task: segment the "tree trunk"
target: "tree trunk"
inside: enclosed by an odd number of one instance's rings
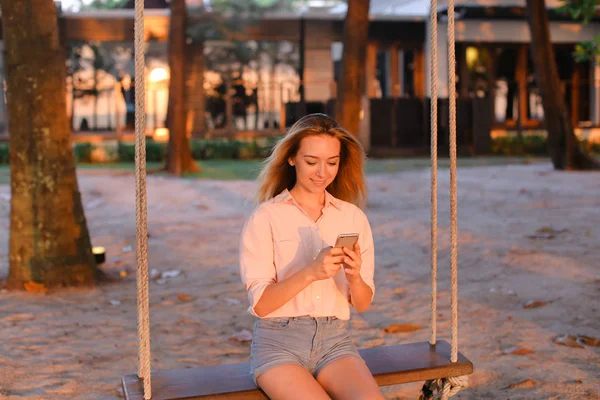
[[[66,107],[66,79],[65,54],[59,43],[56,9],[53,0],[0,0],[6,59],[8,110],[10,130],[11,209],[10,218],[10,249],[8,286],[12,288],[28,288],[33,281],[48,288],[62,286],[90,286],[101,274],[95,264],[78,186]]]
[[[561,89],[552,44],[550,38],[548,18],[544,0],[527,0],[528,21],[532,39],[533,61],[536,73],[536,79],[540,89],[544,111],[544,120],[548,135],[548,142],[551,158],[555,169],[579,170],[594,169],[600,169],[600,164],[584,151],[574,133]]]
[[[170,5],[171,13],[168,48],[168,59],[170,71],[170,77],[167,119],[169,131],[169,143],[166,169],[169,173],[180,176],[188,172],[198,172],[199,168],[193,160],[187,134],[186,124],[188,108],[186,102],[186,64],[185,60],[186,40],[186,27],[187,13],[185,0],[172,0]]]
[[[343,58],[341,76],[337,89],[336,118],[344,128],[356,136],[359,134],[359,128],[362,98],[365,85],[365,64],[369,22],[369,6],[370,0],[348,0],[348,9],[345,23],[343,45]]]
[[[188,49],[187,53],[191,55],[192,59],[188,63],[188,76],[187,95],[188,118],[191,118],[191,133],[194,135],[204,135],[205,131],[205,115],[206,103],[204,89],[204,72],[205,68],[204,51],[204,41],[198,41],[188,45]]]
[[[71,107],[69,119],[69,127],[70,131],[74,131],[75,106],[75,98],[76,100],[75,93],[75,78],[73,74],[72,76],[71,85],[72,89],[71,102]]]

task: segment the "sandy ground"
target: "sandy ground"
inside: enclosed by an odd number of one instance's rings
[[[556,337],[567,334],[600,337],[600,174],[554,172],[549,164],[459,169],[460,350],[475,363],[470,388],[456,396],[461,399],[600,399],[600,346],[569,347],[554,343]],[[80,171],[80,184],[93,243],[107,247],[108,261],[103,268],[110,273],[124,275],[119,282],[89,290],[70,290],[44,295],[0,291],[0,399],[120,399],[120,376],[137,372],[136,323],[134,179],[132,173]],[[249,343],[230,339],[232,335],[252,327],[253,318],[244,312],[248,303],[238,275],[237,254],[239,232],[253,205],[247,200],[255,186],[254,182],[181,180],[150,176],[148,194],[150,268],[159,274],[150,284],[153,368],[182,368],[249,360]],[[367,212],[373,227],[377,253],[376,280],[378,288],[373,306],[363,314],[354,313],[350,328],[358,346],[365,347],[429,340],[429,171],[421,171],[369,176],[370,200]],[[439,337],[450,341],[448,170],[440,170]],[[3,184],[0,188],[0,278],[6,277],[8,265],[9,187]],[[387,387],[384,391],[388,399],[416,398],[418,384]],[[423,328],[412,333],[387,333],[382,329],[393,323],[419,324]],[[540,307],[524,308],[531,301],[545,302]]]

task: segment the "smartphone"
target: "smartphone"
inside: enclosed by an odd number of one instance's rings
[[[334,247],[336,248],[340,248],[345,247],[350,249],[354,249],[354,246],[357,242],[359,237],[359,233],[345,233],[343,234],[339,234],[338,236]]]

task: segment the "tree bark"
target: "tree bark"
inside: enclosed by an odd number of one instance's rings
[[[362,98],[365,86],[365,63],[369,24],[369,6],[370,0],[348,0],[348,9],[345,21],[343,45],[343,56],[341,77],[337,87],[336,118],[343,127],[357,137],[359,133],[359,128]]]
[[[600,164],[585,152],[574,133],[567,108],[562,93],[549,31],[548,17],[544,0],[527,0],[528,21],[532,39],[531,43],[537,82],[539,86],[544,110],[544,118],[546,129],[548,133],[548,144],[551,158],[555,169],[579,170],[600,169]]]
[[[168,56],[170,75],[167,125],[169,129],[169,139],[166,171],[179,177],[185,173],[198,172],[199,168],[193,160],[187,134],[186,124],[188,112],[186,90],[186,64],[185,60],[186,48],[186,29],[187,13],[185,0],[172,0],[170,5],[171,15],[168,44]]]
[[[192,58],[191,62],[187,62],[188,66],[187,70],[188,76],[187,95],[188,118],[191,118],[191,133],[194,135],[204,135],[205,131],[205,114],[206,102],[203,84],[204,80],[205,61],[204,60],[204,41],[198,41],[188,45],[188,53]]]
[[[11,210],[10,214],[9,265],[8,287],[20,289],[27,288],[34,282],[49,288],[63,286],[90,286],[102,275],[95,264],[78,186],[66,105],[66,80],[65,53],[59,42],[56,10],[53,0],[0,0],[6,60],[8,112],[10,130]]]

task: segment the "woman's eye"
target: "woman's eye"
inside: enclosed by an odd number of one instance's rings
[[[334,162],[335,163],[327,163],[331,166],[335,166],[338,164]]]
[[[313,166],[317,164],[314,162],[307,162],[308,165]]]

